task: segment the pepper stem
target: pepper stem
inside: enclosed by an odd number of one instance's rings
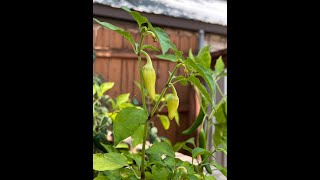
[[[171,82],[170,84],[174,95],[177,96],[177,93],[175,88],[173,84]]]

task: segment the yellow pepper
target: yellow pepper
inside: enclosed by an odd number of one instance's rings
[[[173,85],[171,85],[173,93],[169,96],[168,96],[167,100],[168,114],[169,119],[172,120],[174,117],[178,109],[179,103],[179,96],[178,98],[177,93]]]
[[[143,74],[144,84],[151,98],[151,99],[155,101],[156,99],[155,85],[156,81],[156,74],[152,64],[151,58],[150,57],[146,52],[142,51],[140,52],[143,52],[146,57],[147,61],[147,62],[143,68]]]

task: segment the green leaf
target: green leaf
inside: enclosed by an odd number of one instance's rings
[[[185,161],[180,165],[186,168],[187,169],[187,173],[190,174],[194,173],[194,168],[192,164],[187,161]]]
[[[203,179],[199,177],[194,174],[189,174],[186,176],[190,179],[188,180],[201,180]]]
[[[114,146],[116,146],[121,141],[130,136],[133,135],[137,128],[146,122],[147,118],[147,113],[145,110],[136,108],[134,107],[130,107],[122,110],[118,113],[114,122],[113,129],[114,127]]]
[[[165,158],[164,161],[167,166],[172,169],[173,169],[176,163],[175,160],[175,158],[169,157],[169,156]]]
[[[130,42],[135,52],[136,52],[135,46],[135,42],[130,33],[121,28],[106,22],[102,22],[94,18],[94,22],[95,20],[96,22],[104,27],[105,27],[117,32],[117,33],[121,35],[127,40]]]
[[[159,28],[160,27],[156,27],[154,28],[154,32],[156,35],[158,40],[159,40],[161,48],[163,54],[165,54],[170,48],[174,50],[177,50],[176,46],[171,42],[168,36],[163,29]]]
[[[106,176],[97,176],[97,177],[92,180],[111,180]]]
[[[197,147],[196,149],[195,147],[192,151],[192,157],[193,159],[197,157],[199,155],[210,155],[210,152],[208,150],[201,148]]]
[[[159,51],[157,48],[151,45],[148,45],[146,44],[142,46],[142,51],[144,49],[148,49],[156,51]]]
[[[112,88],[114,86],[114,82],[106,82],[100,85],[100,90],[101,88],[102,93],[104,93],[108,90]]]
[[[168,130],[170,126],[170,122],[169,118],[165,115],[158,115],[159,118],[165,130]]]
[[[98,98],[100,98],[104,95],[103,94],[99,85],[95,83],[93,86],[93,89],[95,89],[97,94]]]
[[[141,162],[141,156],[140,156],[136,154],[134,154],[133,157],[134,161],[135,161],[139,168],[140,170]]]
[[[227,119],[226,108],[226,102],[227,101],[223,100],[218,104],[215,114],[215,117],[218,123],[226,123]]]
[[[154,179],[152,174],[148,171],[146,173],[145,171],[145,176],[146,180],[153,180]]]
[[[215,161],[212,162],[213,166],[214,166],[219,170],[220,170],[223,175],[227,176],[227,170]]]
[[[137,128],[132,136],[133,140],[132,146],[133,148],[135,147],[143,141],[144,125],[142,125]]]
[[[160,55],[156,55],[156,57],[161,59],[170,61],[175,62],[179,61],[178,60],[175,55],[169,54],[162,54]]]
[[[211,57],[210,53],[209,46],[205,46],[203,47],[202,47],[198,53],[198,55],[196,57],[196,62],[203,65],[205,67],[209,69],[211,68]]]
[[[120,143],[114,148],[119,149],[129,149],[129,145],[126,143]]]
[[[111,145],[108,145],[100,142],[100,143],[104,148],[106,151],[110,153],[111,152],[116,152],[114,153],[120,152],[118,150]]]
[[[142,24],[145,23],[149,22],[147,18],[144,16],[140,15],[140,13],[135,11],[130,10],[128,7],[122,7],[122,9],[130,13],[133,18],[135,19],[139,26],[140,28]]]
[[[175,157],[175,154],[171,146],[168,144],[164,142],[157,142],[151,146],[146,152],[149,154],[158,154],[162,155],[164,154],[171,157]]]
[[[126,102],[119,105],[119,107],[120,109],[124,109],[128,107],[135,107],[132,103],[128,103]]]
[[[214,85],[214,83],[213,78],[211,72],[202,65],[200,64],[195,63],[192,59],[189,58],[189,59],[185,61],[185,64],[192,67],[194,69],[203,77],[205,81],[208,85],[212,94],[215,94]]]
[[[222,59],[222,55],[221,57],[220,55],[216,62],[215,67],[215,74],[218,75],[222,73],[223,71],[224,73],[224,67],[225,67],[224,63]]]
[[[186,150],[191,153],[192,153],[192,149],[185,145],[181,148],[185,150]]]
[[[170,178],[170,172],[167,168],[163,167],[160,167],[156,165],[152,167],[152,173],[154,180],[169,180]]]
[[[96,92],[97,91],[95,85],[97,84],[94,84],[93,87],[93,96]]]
[[[187,144],[187,143],[192,144],[195,148],[194,137],[189,138],[188,140],[180,142],[178,142],[173,146],[173,150],[176,152],[180,150],[182,147],[183,149],[183,146]]]
[[[217,179],[213,176],[205,176],[205,179],[203,180],[215,180]]]
[[[108,176],[108,180],[116,180],[121,179],[120,173],[120,169],[116,169],[118,170],[106,171],[104,171],[103,173],[107,178]]]
[[[190,47],[189,52],[189,58],[195,61],[194,54],[193,56],[192,49]]]
[[[204,88],[206,87],[202,85],[199,79],[194,76],[190,76],[188,79],[188,81],[189,81],[195,85],[200,91],[203,96],[204,96],[206,101],[208,101],[212,106],[212,100],[206,88]]]
[[[128,166],[127,162],[127,158],[125,156],[118,153],[108,153],[104,154],[98,153],[97,154],[93,154],[93,169],[97,171],[113,170],[121,168],[124,166]]]
[[[120,177],[122,177],[118,179],[129,180],[139,180],[135,177],[134,173],[130,167],[130,169],[128,168],[121,168],[120,171]]]
[[[221,143],[224,143],[224,140],[226,136],[226,132],[227,128],[226,123],[216,123],[215,126],[215,128],[213,136],[214,143],[217,148]]]
[[[116,102],[116,107],[119,107],[121,104],[129,101],[130,93],[125,93],[127,94],[122,94],[117,97]]]

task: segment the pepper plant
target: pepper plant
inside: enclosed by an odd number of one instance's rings
[[[209,137],[208,131],[209,125],[205,130],[202,128],[205,118],[209,123],[211,118],[215,116],[217,120],[222,121],[217,124],[209,124],[210,125],[219,125],[225,127],[226,121],[226,95],[220,103],[215,102],[216,89],[218,89],[216,81],[223,76],[223,62],[220,57],[216,64],[215,72],[210,69],[211,59],[208,47],[201,49],[195,58],[191,51],[188,57],[184,57],[182,52],[172,43],[164,30],[159,27],[154,27],[148,20],[138,12],[123,7],[137,22],[140,34],[140,42],[135,42],[130,33],[121,28],[106,22],[102,22],[96,19],[93,20],[104,27],[112,30],[118,33],[128,40],[132,46],[134,53],[137,55],[140,78],[140,85],[142,107],[128,107],[121,109],[113,119],[113,144],[106,149],[107,153],[97,153],[93,154],[93,169],[98,173],[94,180],[119,179],[150,179],[159,180],[174,179],[178,180],[187,179],[215,179],[210,165],[214,166],[224,174],[226,175],[225,169],[212,158],[217,150],[226,151],[226,147],[221,147],[221,142],[226,146],[226,129],[221,128],[218,134],[213,137]],[[179,95],[174,87],[177,82],[183,85],[190,83],[198,90],[198,97],[201,105],[201,109],[198,116],[193,125],[181,133],[188,134],[201,127],[200,139],[198,147],[194,144],[194,138],[191,138],[186,141],[176,143],[173,147],[170,141],[155,142],[146,150],[146,143],[148,135],[148,129],[151,121],[159,118],[164,124],[168,124],[165,119],[177,119],[177,112],[179,104]],[[173,62],[176,64],[161,92],[155,92],[156,74],[152,62],[147,50],[157,51],[157,48],[143,43],[146,36],[150,36],[156,41],[160,43],[162,53],[156,57]],[[142,148],[141,152],[133,153],[126,151],[120,151],[115,148],[124,140],[131,136],[136,143],[142,143]],[[175,153],[183,148],[192,154],[192,164],[187,161],[183,161],[175,157]],[[206,143],[210,138],[220,142],[215,144],[215,148],[206,147]],[[168,116],[160,115],[158,111],[164,107],[168,107]],[[151,108],[147,108],[146,95],[152,99]],[[179,67],[184,69],[185,75],[175,75]],[[147,59],[147,63],[143,65],[141,60],[143,56]],[[166,92],[170,88],[172,89],[172,93]],[[207,110],[210,106],[210,111],[207,116]],[[168,53],[171,48],[173,54]],[[208,90],[203,84],[208,85]],[[217,118],[223,115],[223,118]]]

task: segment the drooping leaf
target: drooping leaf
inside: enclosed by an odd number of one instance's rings
[[[147,113],[145,110],[136,108],[134,107],[130,107],[122,110],[118,113],[114,122],[114,146],[116,146],[119,142],[132,135],[133,135],[137,128],[146,122],[147,118]]]
[[[114,31],[121,35],[127,40],[130,42],[135,52],[136,52],[135,46],[135,42],[130,33],[121,28],[106,22],[102,22],[94,18],[94,22],[95,20],[96,22],[104,27],[105,27]]]
[[[163,29],[159,28],[160,27],[155,27],[154,30],[155,35],[156,33],[157,38],[159,41],[161,47],[162,53],[163,54],[165,54],[170,48],[174,50],[177,50],[176,46],[171,42],[168,36]]]
[[[186,65],[190,66],[198,72],[203,78],[208,85],[210,89],[211,93],[211,94],[215,94],[214,83],[213,78],[211,72],[202,65],[200,64],[195,63],[192,59],[188,58],[185,62]]]
[[[188,81],[189,81],[195,85],[200,91],[203,96],[204,96],[206,101],[208,101],[212,106],[212,101],[211,97],[208,92],[206,88],[202,85],[199,79],[194,76],[190,76],[188,79]]]
[[[150,154],[157,154],[162,155],[164,154],[171,157],[175,157],[174,151],[173,151],[172,147],[168,144],[164,142],[158,142],[154,144],[146,151],[146,152]]]
[[[201,48],[196,57],[196,59],[195,57],[197,63],[201,64],[206,68],[210,69],[211,67],[211,57],[210,53],[209,46],[205,46]]]
[[[128,166],[126,157],[118,153],[108,153],[104,154],[98,153],[97,154],[93,154],[93,169],[97,171],[113,170],[121,168],[124,166]]]
[[[170,126],[170,122],[169,118],[165,115],[158,115],[159,118],[165,130],[168,130]]]

